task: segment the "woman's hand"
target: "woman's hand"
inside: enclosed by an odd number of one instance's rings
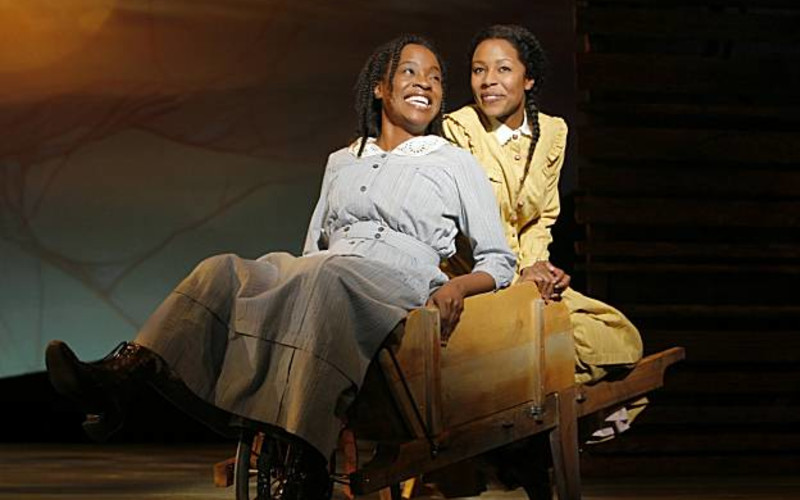
[[[465,294],[463,290],[456,281],[449,281],[437,290],[429,299],[426,305],[436,307],[440,314],[441,328],[440,332],[442,345],[446,343],[456,326],[463,310],[463,305]]]
[[[520,281],[531,281],[535,283],[545,303],[561,300],[561,294],[568,288],[572,278],[566,272],[547,261],[538,261],[532,265],[523,269],[520,274]]]
[[[493,277],[484,271],[475,271],[467,274],[453,278],[433,293],[425,305],[438,308],[440,313],[441,327],[440,332],[441,342],[444,346],[457,325],[464,307],[464,298],[470,296],[495,290],[495,281]]]

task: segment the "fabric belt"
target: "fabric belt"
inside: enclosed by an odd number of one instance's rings
[[[413,237],[401,232],[395,231],[386,226],[374,221],[361,221],[338,228],[330,237],[330,247],[333,248],[338,242],[341,246],[342,240],[362,239],[379,241],[388,245],[401,252],[411,256],[423,263],[438,267],[441,260],[439,255],[433,248]]]

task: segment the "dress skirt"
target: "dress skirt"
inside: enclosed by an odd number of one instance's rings
[[[356,256],[322,253],[299,257],[284,253],[271,253],[257,260],[243,259],[231,254],[212,257],[202,262],[174,290],[147,321],[135,341],[162,356],[176,375],[200,398],[222,410],[250,419],[277,426],[302,438],[328,457],[335,447],[341,427],[341,418],[360,388],[368,366],[387,336],[406,316],[409,310],[422,306],[427,299],[428,285],[385,263]]]
[[[584,383],[598,381],[606,376],[609,370],[618,367],[630,367],[641,359],[643,352],[643,344],[638,330],[620,311],[609,305],[568,288],[562,295],[562,299],[570,314],[576,350],[576,383]]]

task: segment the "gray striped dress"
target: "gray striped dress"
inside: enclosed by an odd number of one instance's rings
[[[507,286],[513,277],[515,259],[503,235],[496,203],[484,172],[471,155],[434,136],[413,138],[387,153],[370,141],[360,159],[355,156],[356,144],[331,154],[326,168],[320,196],[311,221],[302,258],[274,252],[253,261],[225,254],[206,259],[170,294],[143,327],[135,341],[159,353],[195,394],[222,410],[283,428],[307,441],[327,456],[334,449],[341,426],[340,417],[357,393],[369,363],[384,340],[411,309],[423,306],[432,291],[447,281],[438,264],[455,252],[455,235],[462,231],[472,243],[477,270],[491,274],[498,288]]]

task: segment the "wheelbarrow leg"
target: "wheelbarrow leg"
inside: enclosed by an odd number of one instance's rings
[[[576,394],[574,386],[561,391],[557,394],[558,424],[556,428],[551,431],[549,436],[556,484],[559,500],[580,500],[581,494],[578,447],[576,399]]]

